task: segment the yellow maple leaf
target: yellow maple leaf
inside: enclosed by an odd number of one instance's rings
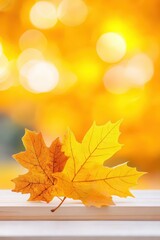
[[[27,174],[21,175],[13,180],[12,180],[15,184],[15,188],[13,191],[17,192],[26,193],[30,193],[30,197],[29,200],[35,201],[40,200],[50,202],[57,193],[55,189],[55,178],[53,177],[53,173],[62,171],[67,160],[67,158],[64,154],[61,149],[62,145],[58,138],[52,143],[50,147],[47,147],[40,132],[37,135],[37,133],[27,130],[26,130],[25,134],[22,140],[25,147],[26,151],[13,155],[14,158],[23,166],[29,170]]]
[[[137,183],[137,179],[144,173],[138,171],[134,168],[129,167],[127,163],[117,166],[113,168],[106,167],[103,165],[105,161],[111,157],[121,148],[121,144],[118,143],[118,139],[120,134],[119,129],[121,121],[115,123],[109,122],[102,126],[98,126],[94,123],[90,129],[85,136],[81,143],[77,142],[73,133],[69,129],[64,139],[63,146],[62,148],[64,152],[69,158],[62,172],[53,174],[53,176],[57,178],[56,188],[63,192],[63,196],[75,199],[80,199],[83,203],[87,205],[91,205],[99,207],[103,205],[108,205],[112,203],[111,195],[116,195],[122,197],[133,196],[128,189],[133,186]]]

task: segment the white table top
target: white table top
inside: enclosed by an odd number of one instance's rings
[[[57,205],[57,200],[56,199],[49,204],[38,202],[27,202],[28,195],[14,193],[8,190],[0,190],[0,240],[44,240],[122,240],[160,240],[160,190],[132,191],[136,198],[126,198],[126,199],[115,197],[114,196],[115,206],[104,207],[99,209],[92,207],[86,207],[79,202],[68,199],[60,209],[54,213],[50,213],[50,209]],[[12,221],[14,220],[31,220],[29,221]]]
[[[0,190],[0,220],[148,220],[152,221],[156,220],[160,220],[160,190],[135,190],[131,192],[135,195],[135,198],[122,198],[114,197],[115,206],[104,207],[100,208],[90,207],[86,207],[79,201],[74,201],[68,198],[64,203],[56,212],[52,213],[53,212],[49,211],[57,205],[59,200],[55,199],[54,201],[49,204],[44,203],[40,202],[27,202],[28,195],[23,195],[19,193],[15,193],[8,190]]]
[[[0,222],[0,240],[20,240],[24,239],[35,240],[74,240],[105,240],[103,239],[112,240],[134,240],[132,239],[141,240],[160,240],[160,221],[98,221],[4,221]]]

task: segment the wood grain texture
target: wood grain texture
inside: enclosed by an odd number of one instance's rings
[[[14,193],[9,190],[0,190],[0,220],[147,220],[149,221],[160,220],[160,190],[135,190],[131,192],[135,195],[135,198],[122,198],[114,197],[115,206],[104,207],[100,208],[90,207],[86,207],[79,201],[75,201],[67,199],[60,209],[53,213],[50,210],[58,204],[59,200],[57,198],[52,202],[48,204],[40,202],[27,202],[28,195],[23,195],[19,193]]]

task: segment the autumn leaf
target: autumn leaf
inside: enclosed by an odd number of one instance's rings
[[[129,167],[127,163],[111,168],[103,166],[104,162],[114,155],[121,147],[118,141],[120,133],[119,128],[121,121],[115,123],[109,122],[102,126],[98,126],[94,123],[86,134],[81,143],[77,141],[73,133],[69,129],[64,139],[62,149],[69,158],[62,172],[54,173],[53,176],[57,178],[56,188],[58,188],[63,196],[75,199],[80,199],[83,203],[87,205],[91,205],[99,207],[103,205],[109,205],[113,203],[111,196],[116,195],[122,197],[133,196],[129,190],[132,186],[136,185],[138,179],[143,173],[138,171],[134,168]]]
[[[57,193],[55,187],[55,179],[53,173],[62,171],[67,160],[67,158],[64,154],[61,149],[62,145],[58,138],[52,143],[50,147],[47,147],[40,132],[37,135],[37,133],[27,130],[26,130],[25,134],[22,140],[25,147],[27,151],[16,154],[13,156],[21,165],[29,170],[27,174],[21,175],[13,180],[12,180],[15,184],[15,188],[13,191],[17,192],[26,193],[30,193],[30,197],[29,200],[35,201],[39,200],[43,201],[50,202]]]
[[[122,197],[133,196],[129,189],[137,183],[138,178],[144,174],[144,173],[138,171],[134,168],[129,167],[126,163],[111,168],[104,166],[104,162],[113,156],[122,146],[119,142],[120,133],[119,129],[121,121],[114,123],[109,122],[102,126],[98,126],[94,123],[84,137],[81,143],[77,141],[73,133],[68,129],[67,133],[64,138],[62,145],[58,138],[53,142],[49,148],[45,144],[41,134],[37,134],[33,132],[26,130],[25,136],[23,137],[23,141],[26,151],[14,155],[14,158],[22,165],[29,170],[28,173],[24,174],[13,180],[15,184],[15,192],[30,193],[30,197],[29,200],[40,200],[48,202],[52,200],[55,196],[60,197],[64,197],[56,208],[51,210],[53,212],[58,209],[67,197],[81,200],[86,205],[99,207],[114,204],[111,197],[114,195]]]

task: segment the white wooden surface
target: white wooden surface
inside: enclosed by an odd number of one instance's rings
[[[4,221],[0,222],[0,239],[3,240],[105,240],[103,239],[110,240],[160,240],[160,222],[158,221],[111,221]]]
[[[103,207],[102,208],[86,207],[78,201],[68,200],[55,212],[53,214],[50,210],[56,206],[58,202],[56,200],[48,204],[40,202],[27,202],[28,195],[23,195],[19,193],[14,193],[8,190],[0,190],[0,220],[145,220],[152,221],[156,220],[160,220],[160,190],[155,190],[139,191],[141,190],[132,191],[136,198],[126,198],[126,199],[115,197],[114,200],[116,204],[115,206]]]
[[[84,206],[78,201],[67,200],[57,212],[51,214],[50,209],[57,205],[57,201],[53,201],[52,203],[48,204],[37,202],[26,202],[28,196],[1,190],[0,195],[0,240],[70,240],[135,240],[160,240],[160,191],[156,190],[138,191],[132,191],[136,198],[130,198],[124,199],[115,197],[116,206],[111,206],[98,209],[93,207],[88,208]],[[31,221],[19,221],[21,220],[29,220]],[[18,221],[12,221],[14,220],[20,220]],[[129,221],[123,221],[125,220],[131,220]]]

